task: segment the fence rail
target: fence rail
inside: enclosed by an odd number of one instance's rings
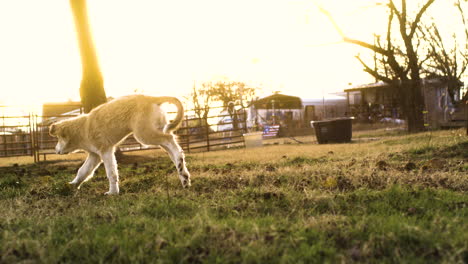
[[[0,136],[0,157],[12,156],[16,156],[31,155],[34,151],[33,143],[31,138],[32,126],[32,115],[31,114],[27,115],[1,116],[1,123],[0,127],[1,131]]]
[[[76,115],[41,116],[33,113],[27,115],[17,116],[6,116],[0,117],[0,157],[27,156],[33,156],[35,162],[39,162],[42,156],[45,161],[46,155],[53,154],[57,139],[49,135],[49,126],[54,122],[76,116]],[[189,117],[188,113],[193,113],[193,110],[187,111],[184,119],[180,127],[176,132],[177,140],[183,149],[188,152],[194,152],[209,151],[226,148],[244,146],[243,133],[247,133],[246,111],[240,111],[234,116],[226,114],[214,115],[205,118]],[[131,135],[119,146],[120,150],[124,152],[152,149],[159,148],[152,146],[145,146],[141,144]],[[219,121],[226,117],[230,121],[219,123]],[[169,113],[169,117],[174,116],[174,113]]]

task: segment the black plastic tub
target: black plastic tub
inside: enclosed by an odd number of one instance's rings
[[[352,137],[352,123],[353,117],[347,118],[340,118],[328,120],[320,121],[312,121],[311,123],[314,127],[317,140],[319,144],[334,143],[343,143],[350,142]]]

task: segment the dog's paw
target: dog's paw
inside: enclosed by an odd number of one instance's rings
[[[69,184],[75,185],[79,185],[80,183],[81,182],[76,179],[74,179],[74,180],[69,182]]]
[[[72,181],[68,183],[69,185],[76,186],[77,189],[79,190],[81,187],[81,183],[79,183],[75,181]]]
[[[183,188],[187,188],[191,186],[191,181],[190,177],[191,178],[189,173],[187,172],[188,173],[183,173],[179,175],[179,178],[183,187]]]
[[[184,180],[182,183],[183,188],[189,188],[191,185],[191,181],[189,180]]]
[[[109,192],[105,192],[104,195],[117,195],[120,193],[116,191],[107,191]]]

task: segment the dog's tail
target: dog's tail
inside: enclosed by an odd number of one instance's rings
[[[169,133],[177,129],[180,125],[181,124],[184,117],[184,108],[180,100],[175,97],[164,96],[162,97],[156,97],[157,103],[160,104],[165,103],[169,103],[174,104],[177,108],[177,114],[175,118],[172,122],[165,125],[163,131],[163,133]]]

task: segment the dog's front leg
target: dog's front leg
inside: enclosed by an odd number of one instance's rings
[[[108,195],[112,195],[120,193],[119,192],[119,184],[118,186],[119,179],[117,167],[117,164],[114,153],[114,149],[107,151],[102,154],[102,160],[103,160],[106,171],[107,177],[109,181],[109,191],[104,194]]]
[[[71,184],[78,185],[78,189],[82,183],[86,181],[93,176],[94,172],[101,162],[101,158],[97,154],[93,153],[89,153],[89,154],[86,160],[80,168],[76,176],[73,181],[69,182]]]

